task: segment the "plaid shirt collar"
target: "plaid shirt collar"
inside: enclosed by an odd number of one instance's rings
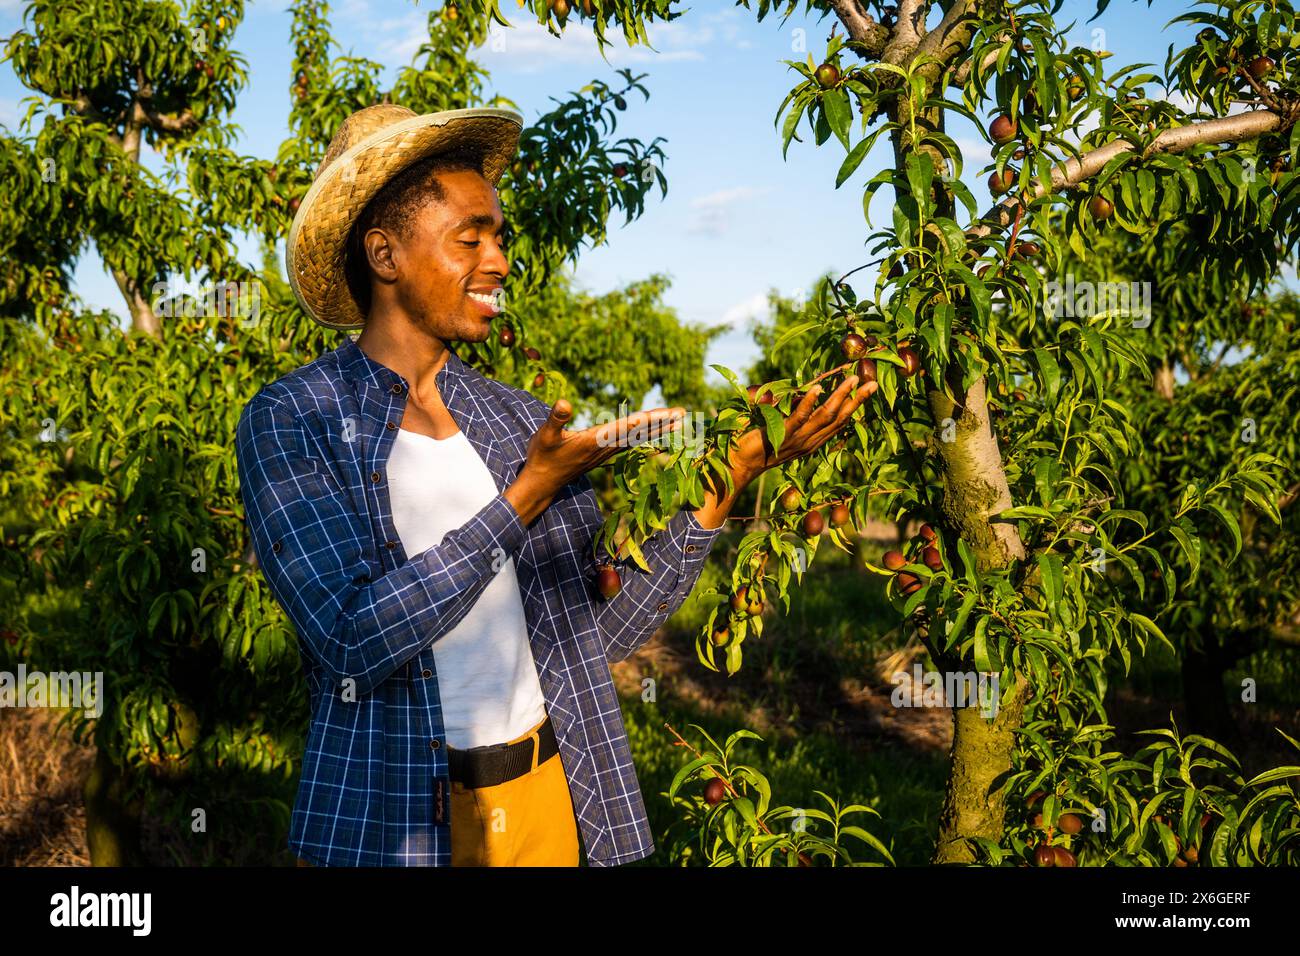
[[[370,357],[349,334],[339,349],[341,373],[350,381],[388,391],[396,383],[409,388],[409,383],[398,373]],[[481,374],[466,364],[455,352],[448,348],[447,360],[435,377],[435,383],[444,402],[451,411],[451,403],[456,400],[460,386],[472,377],[483,378]]]
[[[435,384],[444,405],[503,489],[514,480],[523,460],[504,443],[511,437],[503,429],[503,420],[483,404],[489,401],[490,388],[488,379],[449,349],[446,360],[435,377]],[[355,387],[363,408],[363,420],[381,422],[404,405],[410,384],[402,375],[372,358],[349,336],[338,349],[340,369],[345,379]]]

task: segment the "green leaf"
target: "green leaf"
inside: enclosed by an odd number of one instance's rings
[[[1294,766],[1281,766],[1262,772],[1247,782],[1245,786],[1254,786],[1300,776],[1300,767]]]
[[[821,102],[824,114],[833,132],[843,145],[846,150],[850,150],[850,140],[849,136],[853,115],[852,107],[847,93],[842,89],[836,88],[825,92],[822,96]]]
[[[1222,504],[1212,501],[1207,501],[1201,506],[1216,515],[1228,530],[1234,542],[1234,549],[1230,558],[1234,558],[1240,553],[1242,546],[1242,536],[1237,519]]]
[[[783,441],[785,428],[784,419],[779,410],[769,405],[758,405],[757,407],[764,421],[765,433],[772,447],[774,453],[778,451]]]
[[[735,374],[729,369],[723,366],[716,364],[712,364],[708,366],[718,373],[732,385],[736,392],[747,405],[749,402],[748,390],[741,386]]]
[[[990,618],[984,616],[979,619],[975,629],[973,646],[974,660],[977,671],[990,672],[995,669],[993,665],[987,640],[987,634]]]
[[[696,770],[707,765],[712,761],[708,756],[703,756],[693,760],[681,768],[674,777],[670,785],[668,793],[670,797],[674,797],[682,785],[691,774]]]
[[[970,590],[966,595],[954,619],[946,640],[946,645],[950,646],[960,640],[960,636],[967,622],[969,616],[977,602],[978,596],[977,592]]]
[[[1135,623],[1150,635],[1160,640],[1176,655],[1177,651],[1162,630],[1150,619],[1143,615],[1136,613],[1130,613],[1128,616],[1130,621]]]
[[[1033,352],[1040,374],[1040,379],[1049,402],[1055,402],[1061,381],[1061,375],[1058,363],[1048,350],[1044,348],[1035,348]]]
[[[835,188],[839,188],[856,170],[868,153],[874,140],[875,133],[863,139],[852,148],[842,164],[836,178]]]
[[[648,573],[652,572],[639,546],[632,537],[628,537],[626,540],[630,555],[640,568]]]
[[[912,152],[907,155],[906,162],[906,173],[912,196],[920,207],[928,206],[930,199],[930,189],[934,174],[933,164],[928,154]]]
[[[1175,525],[1170,528],[1171,533],[1181,546],[1189,562],[1191,569],[1191,577],[1188,582],[1195,580],[1199,571],[1201,552],[1201,543],[1199,538],[1191,535],[1181,527]]]
[[[1060,603],[1064,594],[1064,580],[1061,558],[1054,554],[1040,554],[1037,559],[1037,563],[1040,569],[1047,603],[1050,608],[1055,609]]]

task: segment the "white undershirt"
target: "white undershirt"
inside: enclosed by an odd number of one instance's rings
[[[546,716],[545,705],[532,653],[513,558],[508,558],[461,621],[432,644],[448,745],[460,749],[504,743],[526,733]],[[499,494],[496,484],[485,463],[461,431],[442,440],[398,428],[387,468],[393,521],[409,560],[441,542],[446,533],[461,527]]]

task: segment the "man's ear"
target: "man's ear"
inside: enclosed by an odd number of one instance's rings
[[[375,273],[376,278],[386,282],[394,282],[397,277],[397,268],[394,259],[394,248],[389,236],[383,229],[377,227],[369,230],[362,239],[370,269]]]

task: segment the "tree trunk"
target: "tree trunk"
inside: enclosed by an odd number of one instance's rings
[[[142,295],[137,283],[120,270],[114,269],[112,274],[125,300],[132,319],[132,329],[157,338],[161,338],[161,327],[160,322],[149,301]]]
[[[137,866],[142,864],[139,818],[135,808],[125,801],[126,781],[120,770],[114,765],[104,750],[100,749],[83,788],[86,816],[87,841],[92,866],[99,867]]]
[[[1003,567],[1026,553],[1015,524],[991,521],[991,516],[1013,506],[998,443],[990,423],[985,379],[980,378],[963,395],[956,389],[957,403],[935,389],[928,394],[936,435],[943,436],[948,418],[956,424],[953,442],[937,441],[944,477],[942,524],[945,532],[961,537],[973,551],[979,570]],[[934,858],[935,863],[967,863],[976,857],[970,836],[1001,840],[1005,808],[1002,792],[994,789],[1011,769],[1016,740],[1013,731],[1020,726],[1030,690],[1028,683],[1018,678],[1016,688],[991,722],[984,719],[979,706],[953,707],[954,733],[949,773]],[[891,98],[886,112],[903,127],[892,134],[896,168],[905,171],[908,153],[927,152],[937,174],[950,168],[933,142],[917,145],[910,134],[910,124],[932,131],[943,131],[944,110],[931,107],[913,113],[907,97]],[[952,218],[955,205],[953,192],[943,184],[936,194],[936,216]],[[920,240],[925,245],[941,241],[932,220]]]
[[[953,442],[939,441],[938,448],[944,464],[944,525],[963,539],[972,550],[980,571],[1006,566],[1011,560],[1025,558],[1025,547],[1014,524],[992,520],[992,516],[1013,506],[997,440],[989,419],[985,379],[973,383],[959,405],[939,391],[931,391],[928,398],[939,435],[945,434],[945,420],[953,419]],[[1021,677],[1013,693],[991,721],[986,719],[978,706],[953,707],[953,736],[949,773],[934,858],[935,863],[966,863],[976,858],[970,837],[1001,840],[1006,806],[1000,785],[1011,770],[1016,740],[1014,732],[1021,725],[1031,686]]]
[[[1004,566],[1011,560],[1025,558],[1025,549],[1014,523],[990,521],[991,516],[1013,506],[997,440],[989,419],[985,379],[981,378],[971,385],[962,404],[958,405],[940,391],[930,391],[929,400],[937,431],[942,435],[949,418],[955,423],[955,441],[938,441],[938,449],[943,460],[945,489],[943,511],[946,524],[961,537],[974,552],[980,571]]]
[[[1173,365],[1167,361],[1157,367],[1154,374],[1154,387],[1158,395],[1167,401],[1173,401],[1175,384]]]
[[[954,732],[946,794],[940,817],[940,828],[932,862],[936,864],[962,864],[975,861],[975,853],[969,837],[982,837],[996,842],[1002,838],[1005,821],[1006,804],[1003,786],[1011,767],[1016,741],[1014,731],[1022,724],[1024,707],[1030,693],[1030,685],[1021,679],[1012,695],[991,720],[987,719],[978,706],[953,707]]]

